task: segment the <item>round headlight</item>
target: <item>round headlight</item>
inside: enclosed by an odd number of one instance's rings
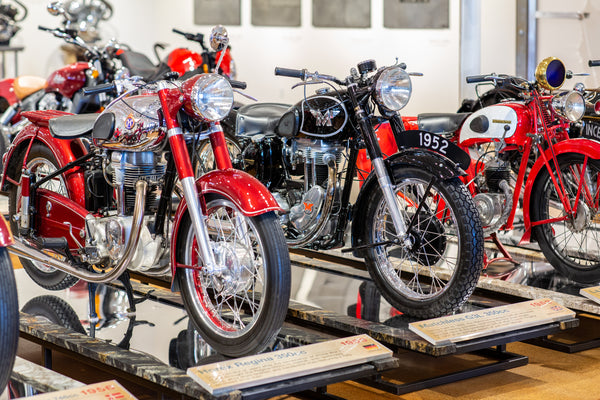
[[[572,91],[559,94],[552,98],[552,107],[558,114],[573,122],[580,120],[583,116],[585,112],[585,102],[582,94],[576,91]]]
[[[192,107],[195,113],[202,118],[209,121],[216,121],[221,120],[227,116],[231,110],[233,105],[233,90],[227,79],[220,75],[216,74],[204,74],[199,77],[192,88],[191,95],[191,101]]]
[[[398,66],[387,68],[381,73],[377,80],[375,88],[375,99],[380,105],[391,111],[397,111],[406,106],[411,96],[412,88],[410,77],[406,71]]]

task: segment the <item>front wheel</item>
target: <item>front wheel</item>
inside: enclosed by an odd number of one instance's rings
[[[0,288],[0,389],[2,392],[6,386],[12,370],[17,350],[19,331],[19,316],[17,292],[13,269],[7,248],[0,248]]]
[[[366,225],[362,233],[362,243],[369,247],[365,255],[368,270],[385,299],[393,306],[405,314],[419,318],[433,318],[448,314],[456,310],[469,298],[477,283],[483,263],[483,233],[479,217],[471,196],[458,178],[443,180],[435,178],[428,172],[414,168],[396,167],[394,173],[396,204],[404,218],[406,228],[410,228],[406,238],[398,239],[387,203],[380,188],[373,190],[367,200]]]
[[[531,196],[531,221],[550,221],[533,227],[533,232],[544,255],[557,271],[568,278],[581,283],[595,283],[600,281],[600,253],[597,246],[600,241],[600,162],[589,159],[584,170],[584,156],[580,154],[571,153],[559,156],[558,163],[568,200],[571,206],[576,212],[574,216],[567,216],[557,190],[547,169],[543,169],[536,179]],[[580,187],[579,201],[575,203]]]
[[[213,349],[222,354],[234,357],[260,352],[271,343],[281,327],[287,311],[291,284],[289,255],[282,230],[273,212],[253,217],[245,217],[235,204],[221,196],[207,197],[207,224],[210,242],[216,264],[213,271],[202,265],[195,233],[189,216],[182,221],[177,246],[177,259],[187,267],[180,268],[177,273],[184,304],[192,322],[203,338]]]

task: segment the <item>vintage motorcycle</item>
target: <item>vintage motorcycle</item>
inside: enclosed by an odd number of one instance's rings
[[[32,122],[19,132],[4,159],[6,168],[1,185],[9,194],[9,209],[16,238],[10,250],[22,258],[24,268],[34,281],[44,288],[54,290],[69,287],[79,279],[97,283],[115,280],[128,269],[146,274],[172,274],[172,290],[180,290],[186,310],[197,329],[214,349],[225,355],[238,356],[260,351],[275,337],[285,317],[290,291],[290,260],[282,231],[274,211],[280,209],[274,198],[258,180],[244,172],[232,169],[219,121],[230,112],[233,102],[233,89],[226,77],[216,74],[197,75],[185,81],[177,81],[174,74],[171,80],[148,84],[133,79],[99,86],[85,91],[91,94],[113,90],[118,86],[131,87],[99,114],[68,115],[59,111],[34,111],[23,114]],[[217,169],[195,180],[186,140],[193,132],[210,139],[217,162]],[[216,27],[211,36],[211,45],[220,51],[227,40],[225,28]],[[173,193],[184,192],[173,215]],[[88,152],[79,137],[89,138],[92,143]]]
[[[103,105],[109,102],[109,98],[104,94],[96,96],[84,96],[82,91],[84,87],[92,86],[128,76],[129,72],[113,54],[119,47],[118,43],[111,40],[101,48],[90,46],[83,41],[76,31],[59,28],[52,29],[39,26],[40,30],[47,31],[69,43],[80,46],[86,50],[87,62],[78,62],[62,67],[51,73],[47,80],[38,77],[28,76],[7,79],[0,81],[0,108],[3,113],[0,117],[0,129],[3,135],[10,140],[28,121],[22,118],[21,112],[36,110],[58,110],[76,113],[87,113],[100,111]]]
[[[7,247],[15,243],[7,222],[1,214],[0,216],[0,272],[3,277],[0,282],[0,361],[0,391],[3,391],[6,386],[13,368],[14,361],[16,356],[19,333],[19,317],[18,298],[16,285],[13,268]]]
[[[468,77],[467,83],[497,82],[513,91],[518,91],[518,100],[509,100],[487,106],[473,113],[447,114],[422,114],[415,118],[408,118],[404,121],[408,129],[422,129],[441,134],[469,152],[473,160],[465,180],[473,196],[481,217],[485,235],[493,240],[505,259],[516,263],[497,237],[497,232],[514,229],[515,215],[521,210],[524,223],[524,233],[520,242],[525,243],[535,240],[545,256],[555,269],[568,278],[583,283],[600,282],[600,254],[598,250],[600,198],[600,143],[588,139],[568,137],[571,123],[581,120],[586,108],[581,84],[575,85],[576,90],[550,94],[562,86],[567,74],[561,60],[551,57],[541,61],[536,70],[536,80],[531,82],[519,77],[492,74]],[[486,260],[486,264],[496,260]]]
[[[474,289],[481,271],[483,252],[482,230],[473,200],[459,178],[470,161],[468,155],[443,138],[438,138],[437,146],[426,146],[403,131],[402,121],[398,113],[410,100],[411,78],[401,65],[377,69],[373,59],[359,63],[345,80],[305,70],[277,68],[274,74],[302,79],[296,86],[304,87],[304,99],[293,106],[269,103],[244,105],[236,112],[235,139],[239,141],[241,153],[235,165],[253,174],[267,186],[283,209],[280,218],[289,247],[325,250],[344,246],[347,225],[352,221],[351,246],[343,250],[365,258],[367,267],[382,294],[392,305],[406,314],[421,318],[429,318],[451,313],[467,300]],[[393,128],[401,150],[384,161],[372,126],[387,120]],[[355,203],[351,206],[351,194],[359,148],[366,148],[375,168],[361,188]],[[306,96],[306,88],[315,84],[326,84],[312,96]],[[374,116],[376,109],[382,115]]]
[[[14,35],[20,30],[20,26],[16,25],[27,17],[28,13],[27,7],[23,3],[18,0],[11,0],[19,7],[16,7],[8,2],[0,1],[0,45],[8,46]]]

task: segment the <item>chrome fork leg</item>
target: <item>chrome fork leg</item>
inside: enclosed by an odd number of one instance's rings
[[[393,188],[393,186],[382,158],[377,158],[372,160],[372,165],[374,166],[377,177],[385,199],[389,209],[396,232],[400,240],[403,241],[407,239],[407,228],[403,217],[396,200],[396,194]]]
[[[204,267],[210,272],[216,270],[216,265],[214,255],[211,248],[207,225],[207,216],[203,214],[200,206],[198,193],[195,182],[193,177],[189,177],[181,180],[184,196],[187,202],[190,215],[196,236],[197,242]]]

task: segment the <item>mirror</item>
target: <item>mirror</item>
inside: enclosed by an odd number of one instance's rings
[[[217,25],[212,29],[210,37],[210,45],[212,49],[216,51],[220,51],[224,49],[227,45],[229,41],[227,29],[221,25]]]
[[[555,57],[548,57],[540,62],[537,67],[535,73],[536,80],[542,88],[549,90],[554,90],[560,88],[564,82],[566,77],[566,70],[564,65],[561,60]]]
[[[50,3],[49,3],[47,7],[47,10],[51,15],[56,16],[63,14],[65,11],[63,7],[62,6],[62,2],[60,1],[54,1]]]

